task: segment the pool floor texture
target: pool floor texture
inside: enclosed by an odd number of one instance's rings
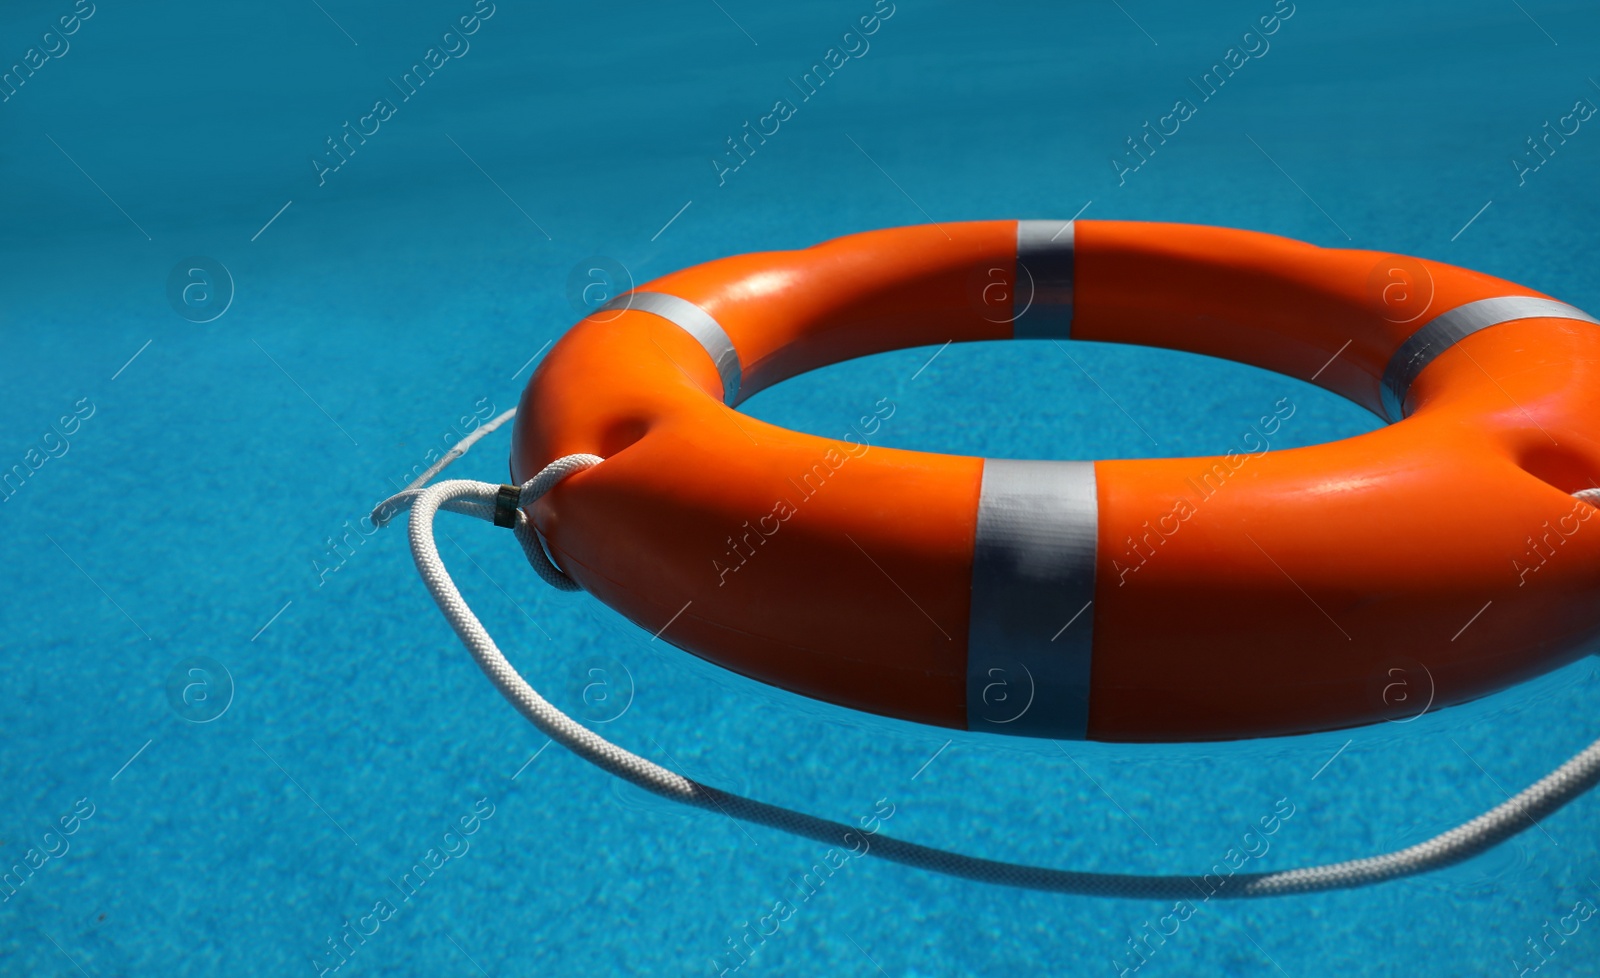
[[[531,975],[1237,975],[1600,975],[1600,799],[1586,796],[1495,850],[1448,870],[1357,891],[1248,902],[1104,900],[985,887],[679,807],[621,784],[547,742],[496,695],[434,608],[413,567],[402,525],[371,533],[359,519],[483,418],[513,406],[542,354],[580,317],[592,267],[611,289],[724,255],[804,246],[874,227],[994,218],[1125,219],[1215,224],[1457,263],[1600,311],[1596,169],[1600,156],[1600,7],[1558,0],[1383,5],[1279,1],[961,4],[912,0],[579,5],[333,2],[149,9],[99,0],[23,0],[0,10],[0,64],[32,64],[24,84],[0,84],[0,179],[9,232],[0,239],[0,463],[27,467],[0,502],[0,785],[0,974],[24,976]],[[1421,841],[1496,805],[1600,735],[1600,671],[1593,657],[1480,701],[1352,731],[1224,744],[1108,745],[1011,739],[922,727],[817,703],[732,675],[665,644],[589,597],[544,587],[507,535],[448,514],[438,522],[442,555],[501,648],[548,699],[638,753],[705,783],[843,822],[876,816],[881,834],[1009,861],[1106,872],[1253,872],[1360,857]],[[1222,453],[1279,397],[1298,406],[1273,447],[1312,445],[1373,430],[1380,420],[1304,382],[1198,356],[1094,343],[1014,343],[912,348],[829,367],[758,394],[740,409],[769,422],[831,436],[886,397],[897,409],[876,435],[883,446],[1007,458],[1118,458]],[[482,440],[450,474],[503,481],[509,429]]]

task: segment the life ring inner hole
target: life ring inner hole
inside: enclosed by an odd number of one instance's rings
[[[762,421],[827,438],[854,428],[886,447],[987,457],[1115,459],[1212,456],[1268,442],[1272,450],[1305,447],[1356,437],[1385,427],[1383,421],[1337,393],[1269,370],[1207,355],[1162,348],[1080,340],[1036,341],[998,340],[936,344],[871,354],[815,368],[764,388],[739,405],[738,410]],[[877,414],[871,432],[861,431],[862,418]],[[894,417],[884,418],[879,399],[893,405]]]

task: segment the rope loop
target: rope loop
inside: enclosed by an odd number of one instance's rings
[[[1189,899],[1197,892],[1218,899],[1278,896],[1355,888],[1438,869],[1466,860],[1526,830],[1600,782],[1600,743],[1599,739],[1522,792],[1454,829],[1399,851],[1327,865],[1232,875],[1216,888],[1207,876],[1110,874],[1030,866],[976,857],[876,835],[868,849],[889,861],[967,880],[1044,891],[1120,898]],[[486,433],[515,414],[514,408],[477,431],[419,479],[374,509],[372,520],[381,527],[400,511],[410,509],[409,542],[418,571],[447,621],[496,689],[537,729],[581,758],[611,774],[662,797],[828,844],[853,845],[863,837],[856,828],[702,785],[598,736],[550,704],[514,669],[467,604],[443,565],[433,533],[433,518],[442,509],[494,522],[501,486],[469,480],[449,480],[423,488],[424,484]],[[564,591],[580,587],[551,562],[525,510],[560,481],[604,461],[596,455],[574,454],[558,458],[517,489],[516,534],[531,565],[544,581]],[[1572,494],[1585,502],[1600,505],[1600,488]]]

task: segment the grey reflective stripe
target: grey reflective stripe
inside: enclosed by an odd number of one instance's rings
[[[679,297],[664,293],[636,291],[617,296],[596,311],[633,309],[648,312],[670,321],[695,338],[712,358],[723,383],[725,403],[731,406],[737,403],[741,384],[741,368],[737,351],[723,327],[698,305]]]
[[[1020,220],[1017,227],[1016,278],[1013,314],[1014,338],[1069,338],[1073,312],[1075,227],[1072,222],[1048,220]]]
[[[1094,462],[984,460],[973,560],[968,645],[968,728],[972,730],[1083,740],[1087,730],[1098,517]]]
[[[1465,337],[1488,327],[1531,318],[1557,318],[1600,324],[1599,320],[1572,306],[1556,300],[1534,297],[1495,297],[1469,302],[1439,315],[1415,331],[1392,356],[1384,373],[1381,390],[1385,411],[1390,421],[1399,421],[1404,415],[1404,405],[1411,384],[1435,358]]]

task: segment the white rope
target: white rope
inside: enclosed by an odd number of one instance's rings
[[[369,517],[376,527],[383,527],[402,509],[409,507],[425,485],[457,459],[461,457],[477,442],[515,416],[517,409],[511,408],[481,425],[454,446],[442,457],[394,496],[375,507]],[[457,508],[450,511],[478,515],[468,504],[462,504],[468,508]],[[484,517],[492,521],[492,506],[489,517]]]
[[[1176,899],[1278,896],[1359,887],[1442,868],[1474,857],[1537,823],[1600,782],[1600,743],[1599,739],[1527,789],[1463,825],[1403,850],[1345,862],[1283,871],[1216,876],[1106,874],[1036,867],[968,856],[877,835],[868,851],[894,862],[976,881],[1037,890],[1123,898]],[[848,838],[861,835],[853,827],[732,794],[682,777],[593,733],[544,700],[514,669],[466,603],[442,563],[431,525],[441,509],[493,521],[498,486],[470,480],[449,480],[424,489],[420,484],[449,464],[487,431],[481,428],[422,478],[374,509],[374,522],[384,512],[384,522],[407,506],[411,509],[409,540],[416,566],[442,613],[485,674],[506,699],[543,734],[599,768],[663,797],[829,844],[851,845]],[[567,590],[579,587],[549,561],[524,510],[563,479],[603,462],[597,455],[570,455],[557,459],[519,488],[516,533],[531,563],[544,579]],[[1573,494],[1587,501],[1600,503],[1600,489]],[[515,413],[514,408],[489,423],[495,427]]]

